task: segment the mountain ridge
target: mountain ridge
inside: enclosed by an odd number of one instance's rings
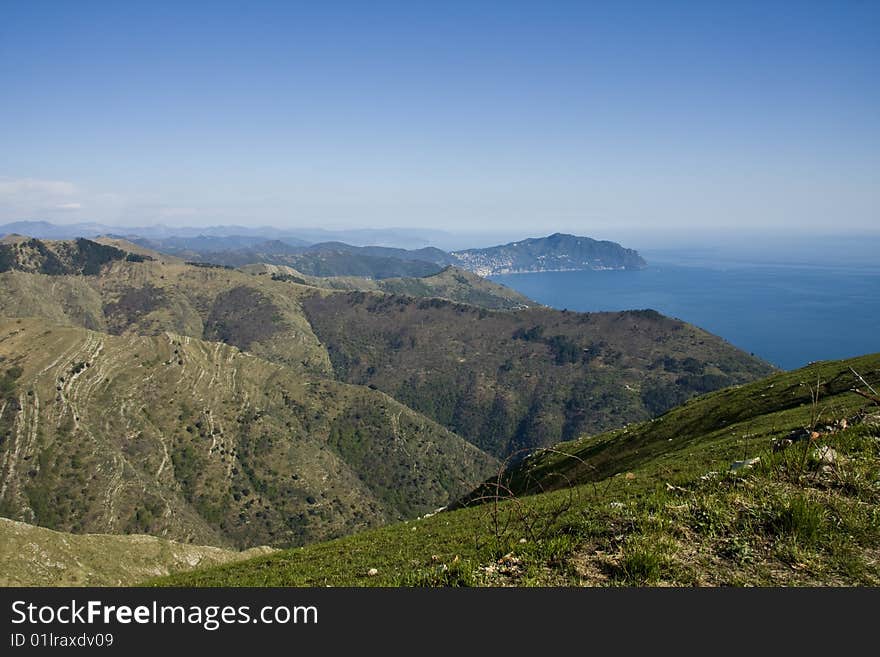
[[[587,237],[558,233],[543,237],[530,238],[495,246],[446,251],[432,246],[404,248],[381,245],[352,245],[337,239],[310,242],[295,237],[289,232],[274,230],[261,234],[252,230],[239,234],[221,234],[223,226],[202,234],[180,228],[181,236],[146,230],[145,234],[109,232],[104,237],[124,239],[149,249],[187,260],[236,267],[260,263],[289,266],[311,276],[361,276],[373,278],[409,277],[431,275],[451,265],[485,276],[508,273],[593,269],[639,269],[647,265],[637,252],[610,241],[600,241]],[[80,230],[76,237],[96,237],[97,225],[56,226],[42,222],[19,222],[0,226],[0,232],[52,237],[70,236]]]

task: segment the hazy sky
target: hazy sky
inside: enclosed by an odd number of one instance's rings
[[[521,230],[535,234],[561,230],[608,237],[641,229],[786,228],[820,232],[877,230],[880,206],[880,2],[513,2],[204,2],[51,2],[5,0],[0,11],[0,220],[46,219],[58,222],[97,221],[127,225],[164,223],[347,227],[428,226],[448,229]]]

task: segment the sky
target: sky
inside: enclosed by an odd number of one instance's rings
[[[60,223],[94,221],[123,226],[163,224],[349,228],[402,226],[456,231],[569,232],[607,238],[642,232],[797,231],[802,234],[871,232],[880,227],[880,2],[477,2],[135,2],[53,2],[4,0],[0,8],[0,222],[35,218]]]

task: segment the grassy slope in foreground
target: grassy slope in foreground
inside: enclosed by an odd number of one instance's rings
[[[880,541],[880,409],[848,390],[857,384],[850,367],[860,372],[875,389],[880,378],[880,353],[847,361],[822,363],[698,398],[653,422],[560,446],[560,450],[589,457],[599,472],[561,460],[555,466],[580,484],[589,477],[599,481],[500,503],[497,515],[492,504],[466,508],[265,557],[154,580],[151,584],[193,586],[332,585],[595,585],[622,584],[735,585],[877,585],[880,581],[877,546]],[[817,425],[824,435],[774,453],[770,442],[814,422],[809,385],[813,385],[821,383]],[[761,457],[752,468],[729,471],[733,459]],[[824,424],[848,418],[848,428],[824,432]],[[543,482],[551,482],[549,462],[537,461],[545,469]],[[833,448],[834,459],[820,458],[825,445]]]
[[[202,566],[227,562],[272,552],[270,548],[260,547],[240,552],[209,546],[185,544],[146,535],[113,535],[99,534],[77,535],[55,531],[0,517],[0,562],[4,563],[0,576],[0,586],[120,586],[129,585],[147,577],[163,575]]]

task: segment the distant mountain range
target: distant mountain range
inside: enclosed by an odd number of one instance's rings
[[[122,227],[92,222],[71,224],[54,224],[49,221],[16,221],[0,226],[0,234],[13,233],[44,239],[72,239],[76,237],[90,238],[113,234],[154,239],[222,238],[233,242],[237,240],[249,240],[249,244],[278,239],[296,245],[306,245],[331,241],[343,241],[358,245],[378,245],[411,248],[418,248],[432,244],[446,248],[461,248],[462,236],[438,230],[399,228],[336,230],[314,228],[285,229],[269,226],[254,227],[235,225],[223,225],[199,227],[157,225],[134,227]],[[232,248],[228,245],[214,249],[219,250]]]
[[[450,265],[484,276],[509,273],[572,270],[641,269],[647,264],[635,250],[624,248],[618,243],[559,233],[545,237],[522,240],[502,245],[448,252],[430,245],[413,249],[375,245],[359,246],[336,240],[314,243],[269,227],[263,232],[237,226],[205,228],[195,235],[192,228],[181,228],[177,234],[166,235],[167,227],[155,227],[118,234],[110,227],[93,224],[58,226],[44,222],[19,222],[0,226],[0,234],[17,234],[46,239],[64,239],[102,235],[128,240],[140,246],[189,261],[235,267],[253,264],[267,264],[291,267],[308,276],[356,276],[379,279],[401,277],[421,277],[435,274]]]
[[[499,274],[569,270],[619,270],[644,268],[646,264],[637,251],[625,248],[615,242],[599,241],[586,237],[557,233],[547,237],[527,239],[502,245],[449,252],[433,247],[410,249],[381,246],[357,246],[337,241],[303,245],[289,239],[257,240],[246,236],[216,237],[212,236],[157,238],[130,237],[131,241],[144,247],[190,260],[236,267],[259,263],[292,267],[305,274],[315,276],[361,276],[380,279],[394,277],[420,277],[436,273],[446,266],[453,266],[484,276]]]

